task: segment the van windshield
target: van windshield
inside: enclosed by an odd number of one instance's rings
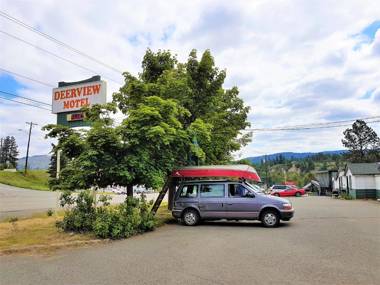
[[[251,183],[245,182],[243,183],[251,190],[258,194],[264,194],[259,186],[250,184]]]

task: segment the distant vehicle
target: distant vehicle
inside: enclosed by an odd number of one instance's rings
[[[114,187],[111,189],[111,193],[112,191],[113,193],[122,195],[123,194],[127,194],[126,189],[123,187]]]
[[[305,190],[302,188],[298,189],[295,185],[274,185],[270,188],[271,192],[271,195],[281,197],[291,196],[295,196],[300,197],[300,196],[305,194]]]
[[[186,225],[193,226],[202,220],[216,220],[220,219],[235,220],[260,220],[265,227],[275,227],[279,225],[280,220],[288,221],[294,216],[294,210],[291,204],[288,200],[281,198],[268,196],[253,190],[251,185],[245,182],[240,182],[228,180],[217,181],[213,180],[186,181],[181,183],[175,196],[173,205],[172,214],[175,218],[179,219]]]
[[[138,186],[135,186],[133,190],[134,192],[134,193],[138,194],[142,194],[142,193],[146,194],[151,192],[151,188],[148,189],[141,185],[136,185]]]

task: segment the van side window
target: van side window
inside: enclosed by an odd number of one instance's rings
[[[244,197],[245,189],[245,187],[240,184],[230,184],[228,185],[229,191],[229,196],[232,197]]]
[[[223,184],[202,184],[201,187],[200,196],[203,197],[209,198],[224,197],[225,195],[225,185]]]
[[[197,197],[198,189],[198,185],[184,185],[181,190],[179,197],[184,198],[193,198]]]

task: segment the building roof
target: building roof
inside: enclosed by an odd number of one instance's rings
[[[346,167],[346,172],[349,168],[353,175],[373,175],[380,174],[380,162],[375,162],[373,163],[348,163]]]
[[[320,170],[312,171],[312,173],[317,174],[325,174],[337,172],[339,171],[335,169],[331,169],[329,170]]]

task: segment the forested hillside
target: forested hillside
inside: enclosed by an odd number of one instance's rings
[[[328,152],[306,155],[302,157],[294,155],[289,158],[289,155],[285,155],[282,153],[271,155],[270,158],[263,156],[259,162],[253,163],[251,158],[241,160],[240,163],[244,163],[253,165],[259,173],[262,181],[270,186],[273,184],[281,184],[287,181],[293,181],[300,187],[304,186],[314,178],[313,171],[326,170],[330,170],[342,168],[347,161],[346,154],[343,150],[336,152]]]

